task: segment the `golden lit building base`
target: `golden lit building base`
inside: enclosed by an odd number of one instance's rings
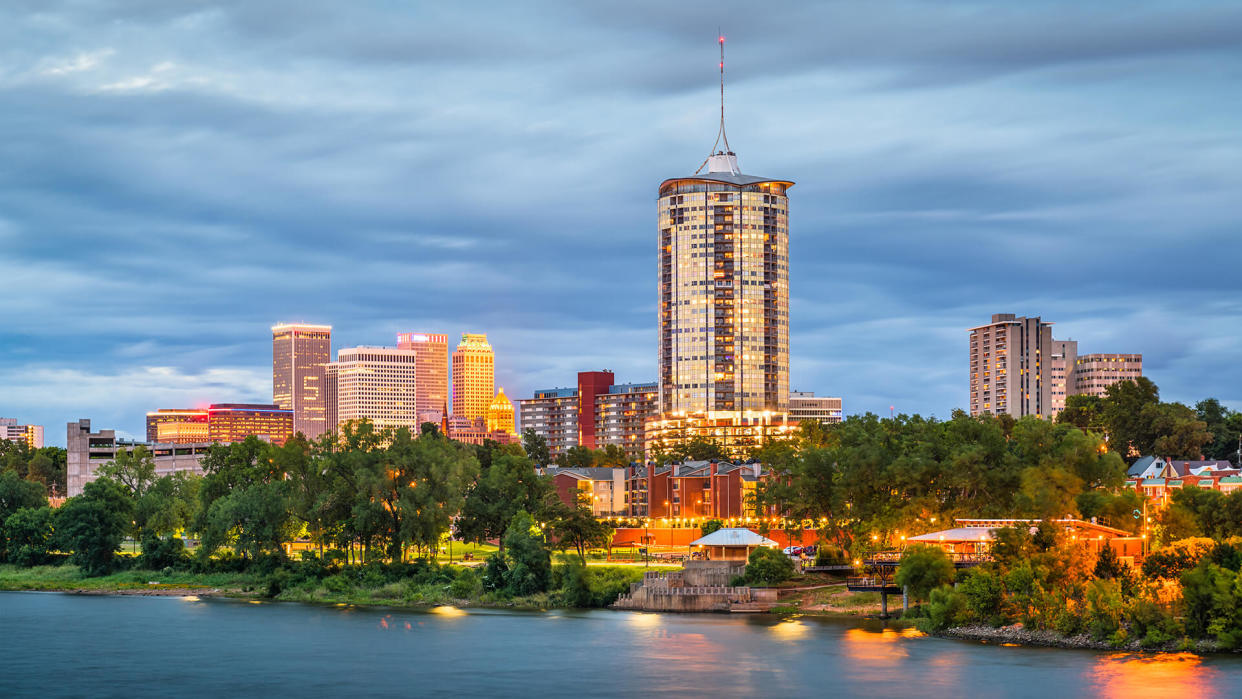
[[[664,413],[653,417],[646,422],[645,429],[646,456],[650,459],[654,453],[671,451],[676,446],[696,440],[712,441],[720,445],[730,458],[747,458],[752,450],[771,441],[790,438],[799,423],[787,413],[766,411],[710,411],[692,413],[676,412]]]

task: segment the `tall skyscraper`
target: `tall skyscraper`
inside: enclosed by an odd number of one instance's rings
[[[476,334],[466,333],[452,354],[452,407],[454,416],[467,418],[471,420],[484,419],[495,395],[494,368],[494,354],[485,334]]]
[[[377,428],[395,428],[406,427],[416,434],[420,425],[417,405],[417,375],[418,351],[410,349],[362,346],[338,350],[336,361],[326,366],[326,395],[330,400],[330,430],[347,421],[367,419]]]
[[[720,411],[787,411],[789,400],[788,188],[794,184],[791,180],[743,175],[725,136],[723,90],[723,42],[721,38],[721,123],[714,151],[694,175],[666,179],[658,188],[658,293],[660,407],[664,413],[700,413]]]
[[[281,408],[294,411],[293,429],[309,439],[315,439],[329,429],[324,382],[324,367],[331,359],[331,325],[279,324],[272,327],[273,339],[273,402]]]
[[[448,342],[446,334],[400,333],[397,337],[397,349],[414,350],[417,354],[416,364],[418,377],[417,398],[417,409],[421,421],[440,423],[448,404],[449,377],[448,368]]]
[[[993,314],[991,323],[970,329],[969,359],[970,371],[970,415],[989,414],[1008,414],[1014,417],[1030,415],[1048,417],[1052,415],[1051,367],[1054,348],[1051,323],[1045,323],[1039,318],[1018,317],[1013,314]]]

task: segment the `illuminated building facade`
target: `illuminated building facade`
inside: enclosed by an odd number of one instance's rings
[[[325,390],[325,366],[331,359],[331,325],[279,324],[272,327],[273,339],[273,403],[284,409],[293,411],[295,432],[299,432],[309,439],[315,439],[330,428]]]
[[[813,392],[804,392],[792,391],[790,395],[789,417],[795,422],[810,421],[816,421],[825,424],[842,422],[843,417],[843,399],[838,397],[816,397]]]
[[[515,409],[513,404],[504,393],[503,386],[498,391],[487,411],[486,420],[486,427],[488,431],[500,431],[515,434]]]
[[[441,422],[448,405],[449,376],[448,369],[448,336],[444,334],[416,333],[400,333],[397,337],[397,349],[416,351],[417,383],[417,406],[420,422]]]
[[[495,442],[499,444],[515,444],[520,443],[520,438],[512,432],[489,429],[485,418],[470,419],[459,416],[450,416],[443,421],[443,429],[447,436],[452,439],[469,444],[482,445],[488,441]]]
[[[790,438],[797,427],[797,422],[786,413],[725,411],[714,411],[703,413],[662,413],[647,421],[645,428],[645,448],[648,457],[669,452],[678,444],[697,439],[715,442],[722,447],[729,458],[746,458],[752,450],[771,441]]]
[[[1017,317],[1013,314],[993,314],[991,323],[971,329],[969,342],[970,390],[970,412],[972,416],[982,414],[1049,417],[1052,409],[1051,380],[1051,359],[1053,352],[1052,323],[1043,323],[1040,318]]]
[[[1066,398],[1074,393],[1074,369],[1077,353],[1077,342],[1072,340],[1054,340],[1049,365],[1050,395],[1050,417],[1054,418],[1065,408]]]
[[[1073,375],[1074,393],[1103,397],[1108,386],[1124,380],[1134,380],[1142,377],[1142,354],[1113,354],[1091,353],[1076,358]]]
[[[531,429],[546,440],[552,457],[556,458],[577,445],[598,449],[613,445],[623,448],[630,460],[641,461],[643,456],[645,421],[657,412],[658,385],[654,383],[640,383],[617,384],[611,371],[591,371],[578,373],[578,388],[558,388],[536,391],[533,398],[519,401],[522,430]],[[583,442],[584,436],[590,436],[590,444]],[[588,420],[592,423],[589,429],[584,426]]]
[[[281,408],[274,404],[253,404],[227,403],[210,405],[207,411],[209,433],[207,441],[225,443],[242,441],[249,437],[253,436],[282,446],[294,433],[293,427],[294,411]]]
[[[22,442],[32,449],[40,449],[44,447],[44,427],[40,425],[29,425],[19,424],[17,418],[0,418],[0,439],[17,442]]]
[[[146,414],[146,441],[174,444],[208,442],[210,433],[208,409],[160,409]]]
[[[416,435],[420,426],[417,400],[418,350],[361,346],[338,350],[336,361],[328,364],[325,370],[326,401],[329,406],[330,429],[335,429],[344,422],[367,419],[378,429],[407,427]]]
[[[461,341],[453,351],[453,415],[471,419],[487,419],[487,410],[496,394],[496,356],[492,351],[492,346],[487,343],[487,335],[480,333],[464,333],[461,337]]]
[[[598,449],[611,444],[623,448],[631,461],[642,462],[644,452],[644,433],[646,421],[658,413],[658,384],[654,383],[611,384],[606,392],[598,394],[595,398],[595,432]]]
[[[768,477],[770,473],[759,463],[696,461],[692,462],[630,467],[627,475],[625,499],[626,515],[632,517],[660,518],[729,519],[759,516],[754,503],[757,484]]]
[[[577,446],[579,405],[576,388],[552,388],[534,392],[533,398],[519,400],[521,427],[523,431],[530,429],[546,440],[550,455],[554,459],[567,452],[570,448]]]

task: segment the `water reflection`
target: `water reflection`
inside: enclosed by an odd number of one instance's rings
[[[775,624],[770,627],[771,631],[776,638],[786,641],[793,641],[807,637],[811,631],[811,627],[807,624],[801,621],[794,619],[790,619]]]
[[[1125,653],[1100,657],[1090,671],[1090,679],[1099,696],[1131,699],[1135,697],[1194,696],[1217,696],[1218,671],[1214,667],[1204,665],[1201,657],[1189,653],[1142,655]]]
[[[857,628],[853,628],[845,630],[842,646],[847,657],[867,665],[878,666],[896,666],[909,657],[908,649],[905,645],[898,643],[903,637],[908,637],[921,635],[917,630],[911,629],[896,630],[884,628],[878,632]]]

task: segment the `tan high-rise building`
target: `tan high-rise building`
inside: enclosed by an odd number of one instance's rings
[[[658,189],[658,291],[660,402],[662,412],[787,411],[789,400],[789,327],[788,190],[793,181],[741,174],[734,152],[721,151],[709,156],[704,173],[665,180]]]
[[[448,406],[449,377],[448,368],[448,340],[446,334],[410,333],[401,333],[397,335],[398,349],[413,350],[417,353],[418,391],[417,407],[421,422],[440,423]]]
[[[504,393],[503,387],[501,387],[487,410],[486,423],[486,428],[489,432],[500,431],[515,434],[515,409],[513,404]]]
[[[1077,341],[1069,340],[1054,340],[1052,344],[1052,352],[1049,365],[1051,410],[1050,417],[1054,417],[1065,408],[1066,397],[1074,394],[1074,371],[1077,354]]]
[[[994,314],[990,324],[970,329],[969,346],[970,388],[970,415],[991,414],[1008,414],[1015,417],[1030,415],[1050,418],[1052,409],[1051,368],[1053,344],[1051,323],[1043,323],[1040,318],[1017,317],[1013,314]]]
[[[30,449],[40,449],[44,447],[44,427],[40,425],[26,425],[18,424],[17,418],[0,418],[0,439],[25,443]]]
[[[1077,357],[1073,372],[1074,394],[1083,394],[1103,397],[1108,386],[1123,380],[1134,380],[1142,376],[1142,354],[1112,354],[1092,353]]]
[[[417,370],[419,355],[417,350],[361,346],[338,350],[336,361],[326,365],[326,393],[332,407],[329,412],[331,430],[348,421],[367,419],[378,429],[407,427],[416,434],[420,426],[418,411]]]
[[[327,410],[324,382],[324,367],[331,359],[331,325],[279,324],[272,327],[273,339],[273,403],[284,409],[294,411],[294,433],[302,433],[307,439],[316,439],[328,429]]]
[[[452,407],[454,416],[467,418],[471,420],[484,419],[495,395],[494,368],[494,354],[485,334],[476,334],[466,333],[452,355]]]

